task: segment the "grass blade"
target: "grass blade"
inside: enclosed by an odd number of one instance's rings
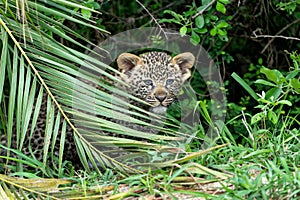
[[[239,75],[234,72],[231,76],[247,91],[257,102],[259,98],[253,89],[242,79]]]

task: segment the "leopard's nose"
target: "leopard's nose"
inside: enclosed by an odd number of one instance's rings
[[[155,98],[159,101],[162,102],[166,99],[167,95],[167,93],[165,89],[166,88],[160,87],[158,89],[157,87],[157,91],[156,89],[154,96],[155,94]]]
[[[165,94],[163,95],[156,95],[155,98],[161,102],[162,102],[166,99],[166,95]]]

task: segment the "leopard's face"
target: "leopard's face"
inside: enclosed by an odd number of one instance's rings
[[[124,53],[120,55],[117,61],[119,69],[121,69],[122,74],[121,78],[128,84],[128,91],[133,95],[145,101],[151,105],[150,110],[151,111],[158,114],[162,114],[166,112],[168,106],[173,102],[180,91],[185,80],[190,77],[190,68],[193,66],[195,58],[191,53],[183,53],[178,55],[173,58],[165,53],[163,52],[151,52],[140,55],[140,57],[129,53]]]

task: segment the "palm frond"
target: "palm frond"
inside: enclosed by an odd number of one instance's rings
[[[90,27],[107,34],[106,31],[92,25],[93,21],[84,18],[74,10],[85,7],[72,2],[62,1],[27,1],[27,6],[22,5],[26,12],[23,16],[27,20],[19,22],[17,14],[19,8],[13,0],[1,2],[5,10],[0,8],[1,41],[0,96],[1,110],[7,110],[6,122],[4,131],[7,136],[7,154],[1,157],[10,160],[14,160],[9,153],[12,148],[12,142],[16,140],[16,150],[11,151],[21,160],[26,158],[26,164],[31,160],[21,153],[28,144],[30,157],[38,159],[36,155],[36,150],[31,142],[25,143],[27,137],[32,138],[42,110],[45,116],[44,138],[41,163],[41,170],[49,176],[56,174],[63,175],[63,160],[65,152],[63,152],[69,133],[73,134],[78,155],[82,164],[86,170],[94,169],[100,173],[101,168],[110,167],[125,173],[139,171],[122,160],[132,160],[145,159],[145,163],[151,161],[151,155],[158,151],[163,151],[170,153],[184,152],[182,148],[177,147],[178,142],[184,142],[186,134],[175,130],[164,128],[164,125],[177,129],[173,123],[163,122],[163,118],[128,103],[125,99],[133,99],[137,101],[142,101],[111,84],[99,79],[106,77],[110,82],[123,84],[113,74],[119,72],[89,54],[82,53],[74,48],[68,47],[52,38],[53,34],[90,53],[97,54],[76,40],[78,39],[90,44],[84,37],[62,24],[64,20]],[[125,126],[114,121],[120,119],[126,122],[153,129],[163,133],[158,135],[149,133],[149,129],[139,130]],[[47,164],[50,155],[54,164],[54,169],[50,170]],[[133,152],[133,154],[128,154],[112,156],[116,151]],[[58,154],[53,156],[58,146]],[[103,90],[95,88],[100,86]],[[15,133],[16,139],[12,138]],[[144,121],[154,121],[150,123]]]

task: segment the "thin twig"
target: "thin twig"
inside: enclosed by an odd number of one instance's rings
[[[205,10],[213,4],[216,0],[213,0],[208,4],[201,10],[193,16],[192,17],[193,19],[200,15],[202,15]]]
[[[149,11],[139,0],[136,0],[136,1],[149,15],[152,19],[157,25],[159,28],[161,32],[163,32],[164,35],[167,40],[168,38],[166,33],[156,19]]]
[[[300,19],[298,19],[296,20],[291,23],[287,25],[276,34],[275,36],[281,36],[279,35],[291,26],[295,24],[300,22]],[[276,37],[273,37],[267,44],[261,52],[261,53],[265,53],[264,52],[268,47],[274,40]],[[254,34],[255,36],[255,32],[253,32]]]
[[[300,38],[293,37],[289,37],[280,35],[271,36],[273,35],[259,35],[253,34],[255,35],[250,38],[275,38],[273,39],[277,38],[281,38],[289,40],[296,40],[300,41]]]

